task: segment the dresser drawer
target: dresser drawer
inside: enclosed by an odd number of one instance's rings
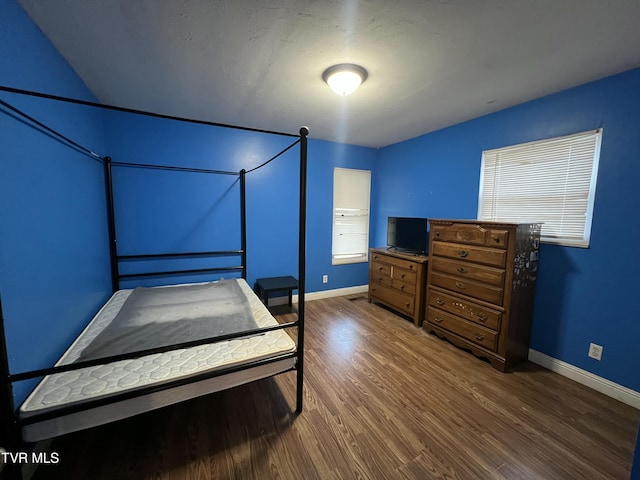
[[[388,276],[372,274],[369,282],[373,285],[378,285],[392,288],[407,294],[414,295],[416,291],[415,283],[409,283],[394,279]]]
[[[498,334],[495,332],[481,326],[440,310],[430,307],[427,313],[427,321],[431,323],[456,334],[476,344],[491,350],[495,351],[497,347]]]
[[[379,285],[390,287],[392,286],[392,278],[388,275],[382,274],[384,273],[379,273],[371,272],[370,278],[369,280],[370,284],[374,284]]]
[[[453,275],[486,283],[501,287],[504,285],[505,271],[502,269],[473,264],[467,262],[455,260],[450,260],[439,257],[432,257],[432,270]]]
[[[485,247],[481,247],[436,241],[432,241],[431,256],[433,261],[433,256],[439,256],[457,259],[467,262],[474,262],[497,267],[505,267],[506,261],[506,250]]]
[[[383,302],[394,308],[411,316],[414,314],[414,296],[400,292],[396,289],[391,288],[380,285],[370,285],[370,295],[377,298]]]
[[[410,271],[415,273],[418,269],[418,265],[416,262],[409,260],[379,253],[372,253],[371,257],[374,262],[381,262]]]
[[[507,230],[486,228],[477,224],[463,224],[455,223],[451,225],[436,225],[432,226],[433,235],[435,240],[449,242],[462,243],[470,245],[485,246],[497,248],[507,248],[508,236],[509,232]]]
[[[407,283],[415,285],[417,276],[415,272],[411,271],[401,268],[396,267],[392,267],[392,278],[400,282]]]
[[[372,278],[377,280],[382,276],[386,276],[397,280],[404,283],[409,283],[415,285],[417,280],[417,269],[416,264],[405,260],[379,254],[373,254],[370,270],[370,274]]]
[[[382,263],[373,261],[370,267],[370,273],[371,277],[377,279],[383,277],[391,278],[391,266],[387,264]]]
[[[416,291],[415,277],[413,283],[400,280],[393,278],[391,281],[391,287],[402,292],[407,294],[414,295]]]
[[[427,301],[429,305],[456,315],[484,326],[492,330],[498,331],[500,327],[502,313],[453,296],[449,295],[429,289]]]
[[[464,295],[468,296],[494,304],[498,305],[502,305],[503,293],[503,289],[498,287],[444,274],[432,271],[430,274],[430,284]]]

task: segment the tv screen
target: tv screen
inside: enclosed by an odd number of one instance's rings
[[[387,241],[387,245],[398,250],[416,253],[424,253],[427,251],[428,227],[428,220],[424,218],[394,217],[388,217]]]

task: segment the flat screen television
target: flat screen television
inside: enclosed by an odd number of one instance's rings
[[[413,253],[427,253],[428,226],[428,218],[388,217],[387,239],[387,243],[389,247],[402,251]]]

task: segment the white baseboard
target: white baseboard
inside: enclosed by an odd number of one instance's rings
[[[307,292],[304,299],[308,301],[339,296],[358,294],[368,292],[368,285],[363,285],[361,286],[357,286],[314,292]],[[285,305],[288,301],[288,297],[286,295],[278,297],[269,298],[269,306]],[[297,303],[298,299],[298,295],[296,293],[292,298],[293,303]]]
[[[530,349],[528,358],[532,362],[542,366],[554,372],[566,377],[635,408],[640,410],[640,392],[638,392],[620,385],[564,362],[532,349]]]
[[[368,293],[368,285],[361,285],[363,286],[358,286],[335,289],[315,292],[309,292],[305,294],[305,300],[316,300],[320,299],[333,297],[338,296],[350,295],[364,293]]]

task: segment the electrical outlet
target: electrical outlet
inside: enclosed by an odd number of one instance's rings
[[[323,275],[322,280],[322,281],[324,284],[328,283],[328,275]]]
[[[603,352],[603,347],[599,345],[592,343],[590,343],[589,352],[588,351],[588,356],[597,360],[601,360]]]

